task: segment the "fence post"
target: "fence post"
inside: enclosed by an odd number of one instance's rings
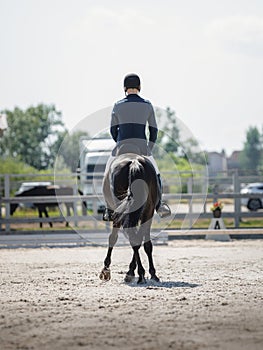
[[[234,202],[234,218],[235,228],[239,228],[241,209],[241,202],[240,198],[235,197]],[[233,175],[233,181],[234,193],[240,193],[240,183],[238,175],[238,170],[236,169]]]
[[[0,233],[2,230],[2,202],[1,197],[2,199],[1,192],[0,195]]]
[[[202,195],[203,193],[205,197],[203,205],[203,210],[205,214],[207,211],[207,198],[209,183],[208,173],[207,172],[205,168],[203,173],[202,188]]]
[[[75,219],[78,215],[77,208],[77,200],[74,199],[73,205],[73,209],[74,217]],[[73,195],[76,196],[78,195],[78,191],[77,186],[75,183],[73,186]],[[74,222],[75,227],[78,227],[78,221],[76,218]]]
[[[213,201],[215,204],[218,200],[218,186],[216,183],[213,188]]]
[[[190,200],[189,198],[189,228],[192,228],[193,222],[193,196]],[[188,179],[187,184],[187,192],[193,194],[193,178],[192,176]]]
[[[4,192],[5,198],[9,199],[10,197],[10,176],[9,174],[5,174],[4,181]],[[8,202],[6,202],[5,209],[5,215],[6,219],[10,219],[10,203]],[[6,223],[5,228],[6,233],[9,233],[10,229],[10,224],[8,223]]]

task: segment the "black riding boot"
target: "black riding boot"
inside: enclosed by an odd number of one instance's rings
[[[102,218],[104,222],[105,221],[113,221],[113,210],[109,208],[111,208],[113,204],[108,202],[106,199],[107,198],[111,198],[110,184],[109,180],[109,176],[106,174],[105,173],[102,186],[102,190],[105,200],[106,203]]]
[[[113,221],[113,216],[112,218],[113,212],[114,211],[106,207],[104,210],[103,215],[103,221]]]
[[[171,210],[167,203],[163,202],[162,199],[162,183],[161,178],[159,173],[157,176],[158,180],[158,184],[160,193],[160,199],[156,206],[156,211],[161,218],[167,217],[171,215]]]

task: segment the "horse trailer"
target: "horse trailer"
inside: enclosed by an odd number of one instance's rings
[[[102,183],[106,164],[111,153],[115,145],[114,139],[108,138],[95,138],[91,139],[84,136],[80,138],[80,152],[78,173],[79,175],[79,187],[83,194],[84,195],[102,195]],[[94,199],[86,202],[87,208],[89,210],[97,211],[97,213],[101,213],[104,211],[105,205],[104,201],[98,198]]]

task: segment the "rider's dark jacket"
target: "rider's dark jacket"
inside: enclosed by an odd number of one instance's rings
[[[110,131],[113,139],[116,141],[117,145],[113,151],[114,156],[122,144],[132,144],[139,148],[141,154],[146,155],[150,155],[155,142],[156,142],[158,130],[153,107],[151,103],[136,94],[129,94],[123,99],[115,103],[114,107],[112,111]],[[149,142],[147,142],[146,133],[146,126],[148,122],[149,136]]]

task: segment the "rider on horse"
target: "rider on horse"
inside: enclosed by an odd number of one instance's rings
[[[140,78],[135,74],[128,74],[124,80],[124,89],[126,97],[115,104],[112,111],[110,132],[112,137],[116,143],[116,147],[112,150],[112,155],[109,159],[106,166],[105,173],[106,175],[113,160],[122,150],[124,147],[126,153],[136,153],[149,158],[155,168],[159,183],[160,189],[160,193],[162,193],[162,187],[159,169],[152,155],[152,150],[157,138],[158,130],[154,110],[152,104],[148,101],[139,96],[139,94],[141,87]],[[171,211],[168,205],[160,199],[160,200],[156,207],[156,210],[160,217],[165,217],[171,215]],[[111,220],[111,208],[106,208],[103,216],[103,220],[107,221]],[[147,122],[148,123],[149,135],[149,141],[147,141],[145,131]],[[108,184],[104,181],[104,193],[107,193],[108,187],[107,189]]]

